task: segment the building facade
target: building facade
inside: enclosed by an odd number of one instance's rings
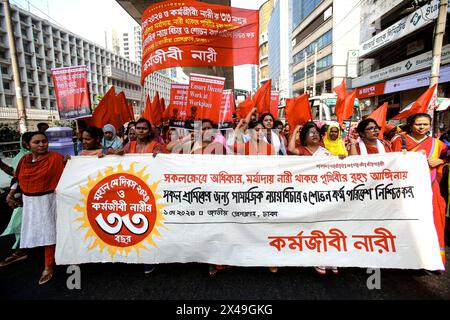
[[[53,83],[50,70],[54,68],[82,65],[86,65],[88,72],[88,79],[91,98],[91,103],[95,105],[99,103],[99,98],[105,94],[114,85],[117,93],[123,90],[129,102],[133,104],[136,116],[141,113],[143,97],[140,82],[141,68],[140,63],[133,62],[104,48],[17,7],[11,5],[11,13],[16,43],[17,54],[22,85],[22,90],[24,105],[29,122],[29,127],[34,128],[35,123],[41,121],[52,121],[59,120]],[[18,118],[9,47],[4,14],[3,4],[0,5],[0,123],[17,123]],[[169,77],[155,72],[146,79],[144,92],[151,97],[157,92],[168,101],[170,94],[170,86],[174,81]]]
[[[388,119],[395,115],[402,109],[415,100],[428,88],[431,71],[433,40],[433,32],[439,12],[439,0],[413,2],[402,0],[387,0],[382,2],[371,0],[364,0],[362,6],[362,26],[368,26],[360,28],[361,40],[359,55],[358,77],[352,80],[352,87],[357,88],[358,97],[367,107],[367,114],[385,102],[389,104]],[[447,97],[450,92],[450,54],[449,21],[447,16],[441,59],[440,80],[438,88],[438,96]]]
[[[268,0],[259,8],[259,59],[259,85],[263,84],[270,79],[269,74],[269,68],[268,55],[269,57],[268,29],[270,17],[272,13],[274,0]]]
[[[292,20],[293,25],[292,40],[292,56],[293,90],[294,96],[306,92],[311,96],[314,94],[329,93],[344,80],[357,75],[348,73],[349,53],[357,51],[359,47],[360,13],[361,1],[355,0],[299,0],[293,1]]]
[[[276,0],[273,8],[268,27],[268,55],[269,77],[272,81],[272,88],[280,93],[280,98],[283,99],[292,97],[292,72],[291,68],[292,62],[292,48],[290,40],[290,36],[292,32],[292,0]]]

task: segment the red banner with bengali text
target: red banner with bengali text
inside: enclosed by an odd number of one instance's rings
[[[76,119],[90,116],[92,114],[90,101],[89,88],[87,80],[87,71],[86,66],[73,66],[75,67],[56,68],[52,70],[52,75],[55,91],[56,100],[60,117],[60,119]]]
[[[259,64],[259,11],[187,0],[188,1],[166,1],[149,6],[144,12],[142,18],[142,42],[143,51],[141,84],[146,77],[153,72],[161,69],[177,67],[214,66],[233,66],[245,64]]]

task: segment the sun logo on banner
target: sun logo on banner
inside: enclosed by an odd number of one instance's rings
[[[156,248],[157,246],[152,237],[161,236],[157,228],[160,227],[165,228],[161,211],[166,206],[156,203],[161,198],[156,191],[160,181],[148,186],[146,182],[150,175],[144,173],[147,167],[138,172],[134,170],[135,163],[131,163],[129,170],[124,170],[123,166],[119,164],[116,171],[111,167],[107,167],[103,174],[100,170],[95,181],[89,177],[87,185],[79,187],[84,199],[73,208],[83,215],[75,220],[82,223],[79,228],[87,229],[84,240],[95,238],[87,250],[89,251],[97,247],[102,251],[106,248],[112,258],[118,253],[128,255],[134,249],[139,257],[141,249],[149,250],[144,242]]]

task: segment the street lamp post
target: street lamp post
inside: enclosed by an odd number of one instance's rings
[[[10,50],[11,64],[13,72],[13,76],[15,88],[17,111],[18,111],[19,131],[22,134],[27,131],[27,119],[23,101],[22,91],[22,87],[19,68],[18,65],[16,48],[15,43],[14,30],[12,25],[11,18],[9,0],[2,0],[4,10],[6,27],[7,31]]]

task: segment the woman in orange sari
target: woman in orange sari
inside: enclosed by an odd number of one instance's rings
[[[439,241],[441,256],[445,267],[445,243],[444,239],[446,204],[441,194],[439,185],[442,177],[442,171],[443,167],[448,161],[447,151],[448,146],[441,141],[428,135],[430,130],[432,121],[431,116],[425,113],[421,113],[410,116],[406,121],[409,127],[406,132],[398,135],[392,140],[392,149],[397,152],[404,150],[412,152],[423,152],[427,157],[430,173],[433,196],[433,212],[434,222]]]
[[[14,174],[23,193],[23,210],[20,247],[24,248],[45,247],[45,268],[39,280],[39,284],[41,285],[51,280],[55,266],[56,228],[56,199],[55,190],[63,171],[65,160],[61,154],[54,152],[48,151],[48,141],[45,135],[39,132],[34,132],[30,134],[27,142],[30,147],[31,153],[24,156],[20,161]],[[7,198],[8,204],[12,205],[14,200],[14,193],[17,191],[12,188]]]

